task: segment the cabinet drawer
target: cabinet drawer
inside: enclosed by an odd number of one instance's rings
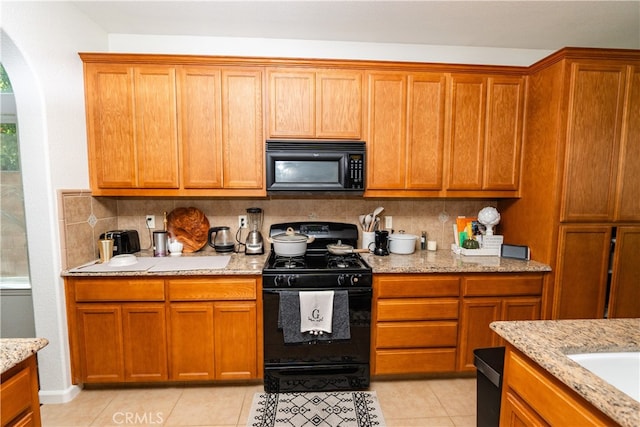
[[[448,319],[458,319],[458,314],[459,300],[452,300],[420,298],[413,299],[383,299],[378,301],[377,306],[377,321],[423,320]]]
[[[506,296],[529,295],[542,295],[543,275],[510,275],[506,276],[490,275],[485,276],[469,277],[463,277],[463,296]]]
[[[165,299],[164,290],[164,281],[160,279],[151,280],[141,279],[93,279],[89,280],[76,280],[72,282],[75,284],[75,301],[80,302],[103,301],[162,301]]]
[[[214,279],[168,280],[170,301],[209,300],[255,300],[257,295],[257,282],[255,278],[218,278]]]
[[[377,286],[378,298],[408,297],[434,297],[455,296],[459,296],[459,278],[452,276],[431,276],[427,277],[423,275],[391,275],[380,277],[374,277],[374,286]]]
[[[375,374],[379,375],[386,374],[434,373],[435,372],[451,372],[455,371],[456,351],[452,347],[451,349],[430,349],[408,350],[380,350],[376,351],[375,360]]]
[[[376,348],[408,348],[431,347],[456,347],[457,337],[458,322],[437,321],[432,322],[403,322],[381,323],[376,326]]]
[[[31,407],[31,374],[29,368],[24,368],[12,377],[2,383],[1,388],[1,397],[0,402],[2,425],[4,425],[15,418],[17,416]]]

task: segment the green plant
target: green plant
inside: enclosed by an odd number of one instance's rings
[[[19,151],[17,134],[16,129],[16,124],[6,123],[0,123],[0,171],[20,171]]]

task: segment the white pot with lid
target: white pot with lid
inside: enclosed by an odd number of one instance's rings
[[[402,229],[398,233],[394,233],[389,235],[388,239],[389,245],[389,252],[396,254],[411,254],[415,252],[416,243],[418,239],[418,236],[410,234],[406,234]]]
[[[311,243],[315,240],[315,236],[309,236],[295,232],[290,226],[285,232],[268,238],[269,242],[273,244],[273,248],[276,254],[276,255],[286,257],[297,257],[305,254],[307,247],[307,243]]]

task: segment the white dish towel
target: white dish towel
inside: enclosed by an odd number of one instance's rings
[[[304,333],[308,332],[313,335],[321,335],[325,332],[332,333],[333,303],[334,295],[334,291],[299,291],[301,323],[300,321],[301,332]]]

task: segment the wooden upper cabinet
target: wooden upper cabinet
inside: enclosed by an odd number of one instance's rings
[[[640,65],[631,68],[628,77],[626,104],[618,169],[618,189],[615,216],[616,221],[640,221],[640,177]]]
[[[599,62],[575,62],[568,65],[571,69],[567,129],[567,145],[561,215],[561,221],[613,221],[616,191],[616,184],[625,96],[626,66]]]
[[[312,138],[361,139],[363,124],[363,72],[354,70],[330,70],[316,69],[307,71],[296,69],[277,68],[268,70],[269,94],[269,136],[277,138]]]
[[[392,190],[391,195],[407,194],[411,191],[431,190],[438,191],[442,189],[442,182],[446,79],[444,74],[432,73],[393,73],[372,72],[368,74],[369,105],[368,156],[368,190]]]
[[[522,135],[522,123],[524,99],[524,81],[521,77],[453,74],[450,80],[450,110],[448,148],[447,190],[473,190],[517,191],[519,183],[520,158]]]
[[[137,184],[137,173],[136,150],[134,135],[134,95],[133,88],[134,72],[133,67],[126,67],[121,65],[101,64],[85,64],[85,88],[89,158],[91,184],[93,188],[134,188]]]
[[[263,127],[262,88],[263,70],[259,68],[238,68],[222,69],[222,131],[224,182],[224,188],[234,190],[264,190],[264,140]],[[257,191],[254,195],[260,195]]]
[[[134,68],[135,129],[138,166],[138,186],[144,188],[178,188],[178,155],[177,132],[176,79],[175,67],[161,66],[139,66]]]
[[[190,66],[179,69],[178,74],[179,119],[179,139],[182,152],[182,161],[181,166],[184,188],[221,188],[223,183],[222,135],[221,100],[221,72],[219,68]]]

